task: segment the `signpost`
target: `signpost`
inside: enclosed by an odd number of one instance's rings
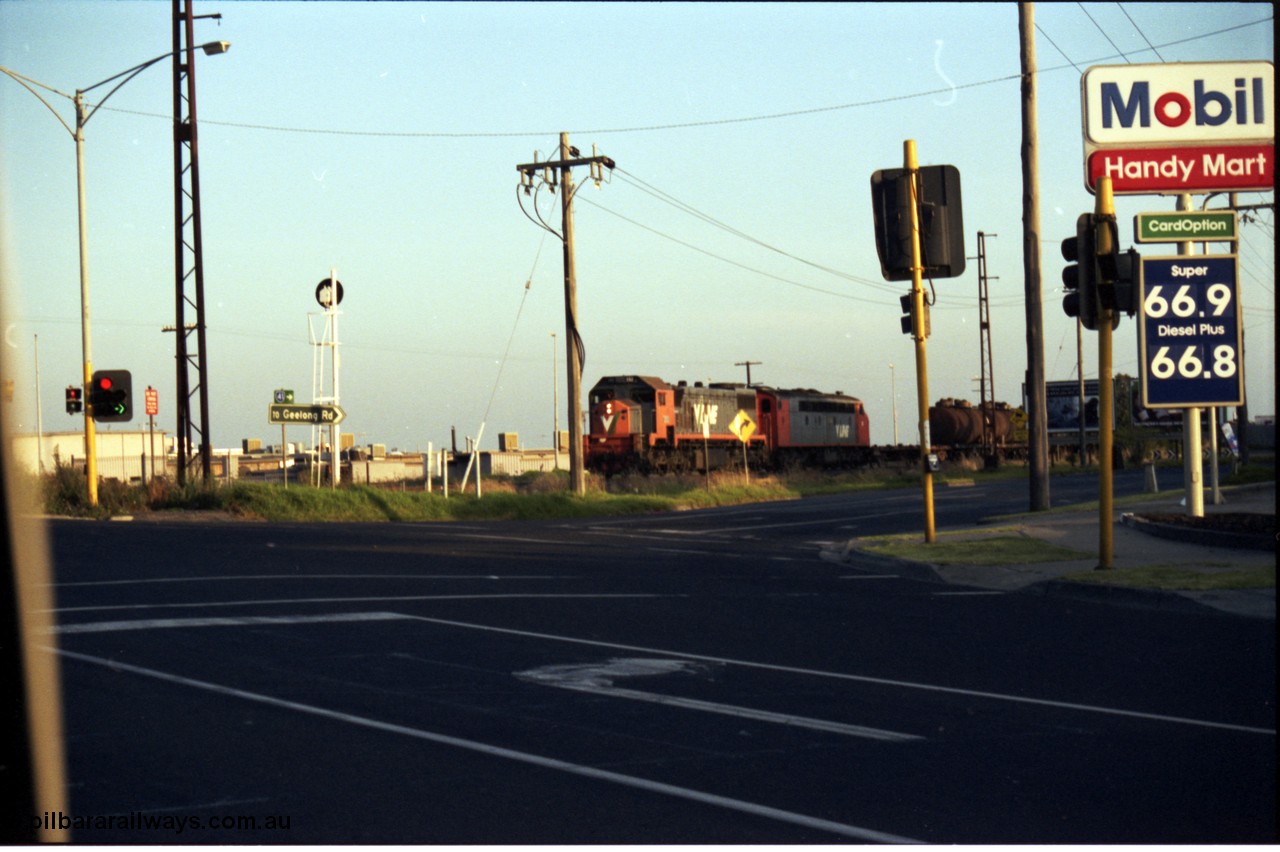
[[[750,484],[747,449],[750,439],[756,429],[755,423],[746,411],[739,410],[731,423],[729,428],[739,439],[742,444],[743,452],[744,474],[746,484]]]
[[[148,417],[150,464],[151,480],[155,480],[154,423],[154,417],[159,414],[158,405],[158,391],[149,385],[144,391],[145,411]]]
[[[292,404],[274,403],[269,405],[268,414],[270,424],[283,424],[338,425],[345,417],[345,411],[337,405],[321,404]]]
[[[1140,297],[1142,321],[1139,327],[1139,339],[1142,403],[1146,408],[1178,408],[1241,405],[1243,397],[1242,329],[1239,310],[1239,283],[1235,255],[1191,256],[1143,258]]]
[[[281,466],[283,487],[287,489],[288,479],[288,447],[286,437],[286,425],[282,420],[281,424]],[[294,400],[294,391],[290,389],[274,389],[273,397],[275,404],[292,404]]]
[[[1274,159],[1272,146],[1259,144],[1156,148],[1116,148],[1093,151],[1087,158],[1087,181],[1092,190],[1103,175],[1113,178],[1114,194],[1149,194],[1166,192],[1265,191],[1274,186]]]
[[[1088,191],[1095,192],[1100,177],[1110,177],[1114,194],[1197,193],[1224,191],[1268,190],[1274,186],[1274,65],[1267,61],[1137,64],[1090,67],[1081,77],[1085,180]]]
[[[1236,255],[1192,255],[1192,242],[1238,240],[1235,211],[1192,211],[1192,194],[1274,189],[1274,64],[1269,61],[1224,62],[1137,64],[1090,67],[1081,77],[1082,127],[1085,187],[1096,194],[1171,194],[1179,196],[1176,214],[1141,214],[1134,219],[1137,242],[1176,242],[1177,256],[1142,259],[1138,285],[1139,351],[1143,405],[1148,408],[1183,408],[1186,514],[1195,518],[1203,515],[1200,475],[1200,406],[1243,405],[1243,337]]]
[[[1201,241],[1211,240],[1232,241],[1238,239],[1238,218],[1235,210],[1215,210],[1211,211],[1171,211],[1140,213],[1135,216],[1134,239],[1140,243],[1155,243]]]

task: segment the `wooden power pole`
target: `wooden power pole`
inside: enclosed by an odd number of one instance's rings
[[[577,149],[570,146],[567,133],[561,132],[559,142],[558,160],[536,162],[516,165],[521,177],[521,185],[527,195],[535,189],[545,186],[552,191],[559,185],[561,200],[562,224],[559,233],[538,218],[534,220],[562,240],[563,249],[567,364],[570,480],[573,491],[580,495],[586,492],[581,408],[581,379],[585,355],[583,343],[578,330],[574,260],[574,235],[572,209],[574,190],[571,171],[574,166],[588,165],[593,179],[598,185],[602,177],[602,167],[613,169],[616,163],[610,158],[594,154],[590,157],[581,157]],[[539,216],[534,201],[534,216]]]
[[[1030,510],[1043,511],[1050,508],[1046,398],[1044,366],[1043,313],[1040,256],[1040,235],[1038,180],[1038,135],[1036,113],[1036,65],[1034,39],[1034,3],[1019,2],[1019,30],[1021,46],[1023,220],[1023,237],[1027,364],[1025,379],[1028,413],[1028,447],[1030,479]]]

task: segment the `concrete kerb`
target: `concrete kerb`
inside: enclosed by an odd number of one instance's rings
[[[1146,589],[1061,580],[1066,575],[1091,571],[1098,567],[1099,534],[1097,509],[997,518],[990,522],[1000,530],[980,526],[946,533],[947,540],[960,541],[997,535],[1022,535],[1090,555],[1077,560],[1009,566],[940,565],[870,553],[861,547],[859,539],[852,539],[821,554],[824,559],[874,571],[891,571],[915,580],[1010,592],[1018,591],[1063,597],[1073,597],[1147,608],[1197,610],[1205,606],[1252,617],[1275,618],[1275,588],[1206,591]],[[1149,525],[1123,523],[1123,515],[1183,513],[1182,492],[1166,492],[1135,503],[1127,503],[1117,511],[1113,526],[1113,567],[1118,569],[1151,566],[1166,566],[1207,573],[1274,566],[1275,550],[1241,549],[1227,538],[1210,545],[1197,532],[1161,529],[1157,538]],[[1224,504],[1212,506],[1206,495],[1205,513],[1248,512],[1274,515],[1275,483],[1223,488]],[[1179,539],[1179,532],[1187,532],[1192,540]]]

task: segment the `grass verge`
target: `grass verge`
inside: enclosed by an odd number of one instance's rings
[[[1205,571],[1195,571],[1177,566],[1156,565],[1103,571],[1095,570],[1064,575],[1061,580],[1089,584],[1176,591],[1196,590],[1201,591],[1242,589],[1275,588],[1276,574],[1274,566],[1248,569],[1233,569],[1225,566],[1223,570]]]
[[[1090,554],[1054,545],[1033,537],[1006,534],[1011,528],[994,528],[984,531],[982,537],[946,541],[948,534],[943,532],[933,544],[924,543],[923,535],[873,537],[859,540],[861,548],[867,552],[912,561],[942,566],[979,565],[988,566],[1021,565],[1036,563],[1070,561],[1090,558]]]

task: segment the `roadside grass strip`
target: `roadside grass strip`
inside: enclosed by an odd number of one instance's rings
[[[1245,568],[1224,566],[1219,570],[1191,570],[1180,566],[1152,565],[1101,571],[1084,571],[1064,575],[1061,580],[1090,584],[1176,591],[1199,591],[1276,588],[1276,566]]]
[[[1072,561],[1092,558],[1090,554],[1048,543],[1037,538],[1019,534],[1015,527],[1002,527],[978,531],[964,531],[938,534],[938,540],[931,544],[925,543],[923,535],[917,533],[901,535],[864,537],[856,541],[860,549],[873,554],[936,565],[970,565],[995,566]]]

